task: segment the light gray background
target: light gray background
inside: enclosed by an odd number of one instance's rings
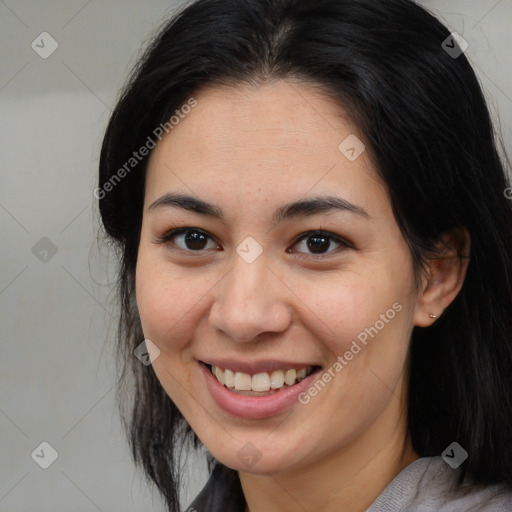
[[[65,511],[164,511],[159,494],[147,488],[140,474],[134,470],[114,404],[115,371],[112,350],[115,328],[112,287],[115,264],[111,254],[97,245],[98,215],[93,194],[101,140],[112,105],[145,40],[182,1],[91,0],[49,1],[0,0],[0,106],[2,129],[0,140],[0,217],[1,243],[0,299],[1,339],[0,376],[0,511]],[[476,67],[495,115],[499,113],[502,135],[509,153],[512,136],[512,0],[426,0],[422,1],[470,43],[466,53]],[[60,46],[48,59],[42,59],[30,46],[42,31],[48,31]],[[191,458],[192,475],[188,492],[182,496],[186,505],[204,484],[206,476],[204,465]],[[58,452],[58,459],[47,469],[41,469],[30,455],[45,440]],[[56,253],[44,263],[33,254],[33,246],[45,236],[58,248]]]

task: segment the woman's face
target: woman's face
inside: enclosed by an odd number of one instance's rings
[[[151,155],[147,171],[143,219],[136,273],[136,296],[145,338],[151,340],[161,352],[152,365],[162,386],[210,452],[228,467],[260,474],[287,471],[339,454],[375,453],[387,444],[405,422],[408,345],[417,310],[412,257],[394,218],[385,186],[377,177],[368,154],[354,134],[356,129],[339,106],[307,85],[280,81],[257,88],[245,86],[204,90],[194,96],[198,104],[158,143]],[[313,367],[314,373],[294,385],[294,370]],[[219,378],[242,393],[221,384],[204,363],[221,367]],[[173,228],[187,228],[162,240]],[[196,207],[193,202],[212,204],[212,208]],[[284,377],[291,385],[280,388]],[[190,200],[176,200],[178,196],[190,196]]]

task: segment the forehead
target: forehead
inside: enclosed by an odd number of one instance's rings
[[[363,147],[361,135],[342,107],[310,84],[299,84],[280,81],[256,87],[247,85],[204,89],[193,95],[198,104],[157,144],[151,155],[146,178],[146,201],[155,200],[159,194],[177,189],[201,195],[230,198],[233,203],[233,191],[241,199],[257,196],[268,204],[285,192],[293,200],[311,193],[317,194],[338,191],[347,199],[364,204],[386,196],[384,188],[372,165],[367,150],[354,160],[347,158],[343,142],[348,140],[358,153]]]

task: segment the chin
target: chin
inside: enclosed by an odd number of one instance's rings
[[[220,462],[226,466],[237,471],[258,475],[265,475],[283,473],[296,469],[301,466],[301,461],[305,456],[298,453],[297,449],[287,443],[286,449],[280,450],[268,443],[253,441],[248,440],[244,442],[231,440],[229,444],[224,448],[217,449],[215,448],[209,449],[210,453]]]

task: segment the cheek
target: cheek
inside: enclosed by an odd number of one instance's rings
[[[410,337],[412,331],[413,297],[410,292],[410,282],[404,271],[399,279],[394,272],[390,272],[387,277],[374,278],[375,287],[361,282],[349,288],[350,294],[344,294],[340,299],[339,307],[344,308],[344,319],[348,325],[343,325],[341,319],[338,333],[342,333],[335,344],[335,357],[339,364],[338,369],[341,376],[337,384],[353,393],[354,405],[360,400],[372,409],[371,403],[380,408],[379,402],[387,397],[401,377],[406,363]]]
[[[208,291],[213,285],[208,278],[202,279],[197,276],[191,278],[179,273],[179,269],[167,263],[151,258],[141,247],[137,264],[136,275],[136,299],[144,335],[156,343],[162,352],[177,352],[187,345],[205,306],[207,299]]]
[[[309,328],[320,339],[324,339],[333,358],[351,349],[353,340],[359,340],[361,346],[375,337],[384,338],[389,334],[396,339],[398,334],[408,330],[407,317],[411,299],[408,289],[406,276],[402,275],[399,281],[389,270],[386,279],[380,271],[376,277],[369,272],[347,273],[329,277],[323,281],[313,283],[294,281],[294,292],[302,299],[303,319],[309,318]]]

